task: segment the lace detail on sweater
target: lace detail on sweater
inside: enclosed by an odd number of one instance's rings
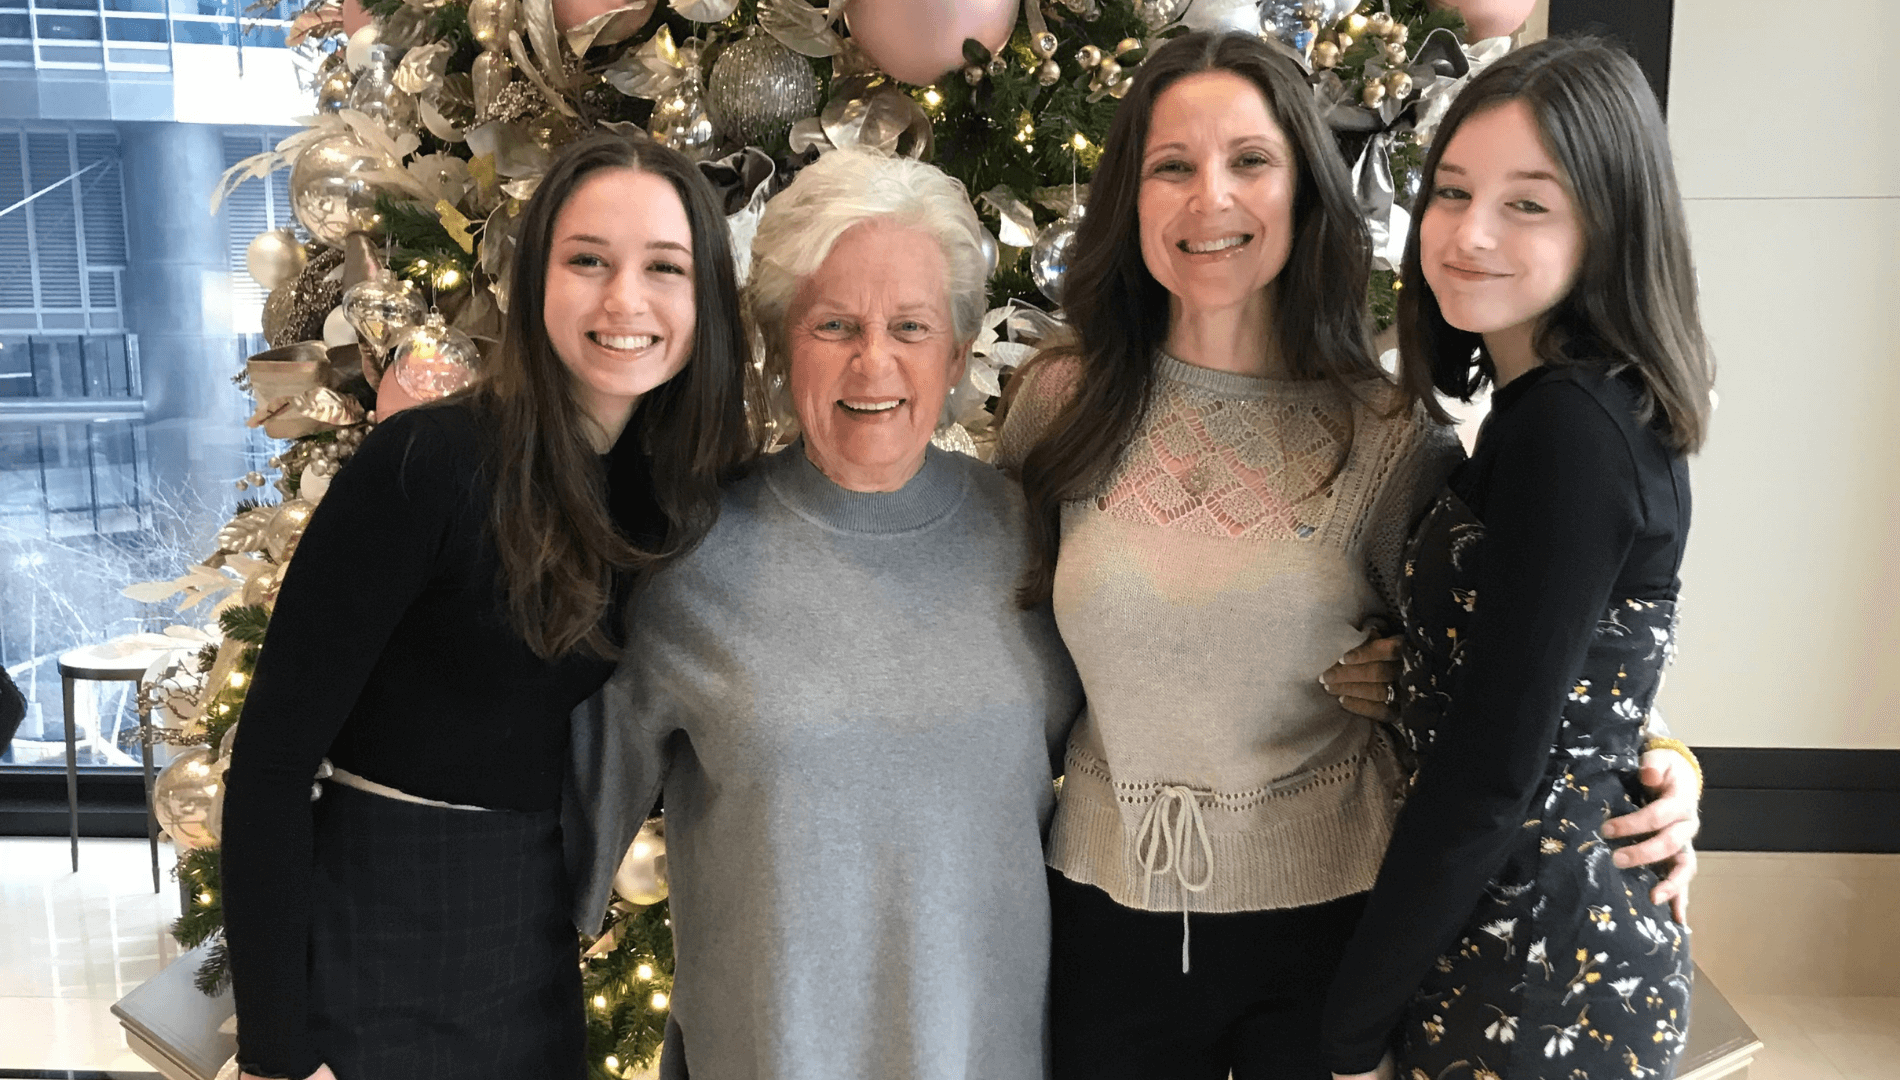
[[[1371,384],[1367,402],[1357,405],[1330,383],[1267,382],[1196,369],[1165,358],[1150,410],[1094,507],[1119,520],[1158,525],[1216,537],[1265,541],[1306,540],[1327,534],[1342,547],[1363,549],[1368,575],[1383,600],[1395,611],[1401,549],[1412,527],[1461,453],[1451,429],[1432,423],[1420,406],[1409,417],[1385,420],[1397,390]],[[1001,434],[997,462],[1005,468],[1017,468],[1074,391],[1081,365],[1068,357],[1035,366],[1014,399]],[[1346,469],[1357,436],[1370,440],[1351,472]],[[1367,507],[1362,492],[1378,501]]]
[[[1107,492],[1096,499],[1097,508],[1112,517],[1234,539],[1289,540],[1310,538],[1320,532],[1335,510],[1335,484],[1352,443],[1352,405],[1343,398],[1224,400],[1174,382],[1159,384],[1150,414],[1126,452]]]

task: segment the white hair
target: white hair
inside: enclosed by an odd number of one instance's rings
[[[888,220],[933,236],[943,253],[955,341],[963,347],[977,336],[985,309],[989,265],[980,239],[983,229],[962,184],[935,167],[915,160],[862,148],[831,150],[800,171],[788,187],[767,202],[752,244],[752,268],[745,295],[753,321],[763,340],[767,381],[783,383],[789,367],[786,319],[801,282],[820,267],[840,237],[853,227],[871,220]]]

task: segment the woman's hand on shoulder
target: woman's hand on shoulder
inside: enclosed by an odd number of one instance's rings
[[[1639,778],[1652,800],[1638,811],[1606,821],[1600,832],[1607,838],[1646,836],[1642,841],[1616,851],[1614,861],[1619,868],[1666,863],[1668,869],[1650,895],[1653,903],[1670,903],[1676,922],[1686,925],[1690,884],[1696,872],[1696,852],[1690,844],[1699,829],[1700,780],[1687,758],[1672,749],[1656,749],[1642,755]]]
[[[1398,712],[1396,705],[1397,683],[1400,674],[1399,649],[1401,637],[1376,637],[1349,651],[1336,663],[1320,675],[1321,685],[1349,711],[1374,720],[1389,721],[1396,719]]]

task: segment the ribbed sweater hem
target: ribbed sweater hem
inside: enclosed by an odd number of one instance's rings
[[[1309,906],[1370,890],[1376,878],[1397,812],[1398,765],[1386,740],[1376,732],[1365,746],[1341,762],[1313,771],[1310,783],[1296,783],[1261,798],[1197,791],[1214,856],[1214,875],[1206,890],[1197,893],[1184,890],[1173,873],[1153,877],[1144,898],[1144,871],[1136,858],[1136,832],[1159,784],[1135,785],[1108,780],[1106,767],[1073,744],[1048,847],[1047,864],[1071,880],[1100,888],[1123,907],[1147,911],[1229,913]],[[1197,847],[1189,878],[1202,874]]]

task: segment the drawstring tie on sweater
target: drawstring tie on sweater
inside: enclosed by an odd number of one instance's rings
[[[1154,878],[1172,873],[1185,893],[1198,893],[1207,889],[1213,878],[1213,852],[1194,791],[1182,785],[1163,786],[1142,820],[1135,837],[1136,857],[1144,871],[1143,908],[1149,906]],[[1201,849],[1205,870],[1198,883],[1188,879],[1189,834],[1190,828]],[[1190,966],[1189,926],[1186,896],[1183,896],[1182,972],[1188,974]]]

